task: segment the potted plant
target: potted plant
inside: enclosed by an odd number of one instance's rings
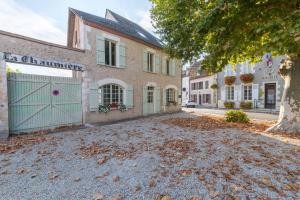
[[[225,79],[225,84],[227,85],[231,85],[236,81],[236,77],[234,76],[226,76]]]
[[[225,101],[224,103],[224,107],[228,109],[233,109],[235,105],[235,102],[229,101]]]
[[[240,80],[244,83],[252,83],[254,79],[254,75],[251,73],[247,73],[249,74],[244,74],[240,75]]]
[[[216,83],[211,85],[211,89],[216,90],[214,89],[218,89],[218,85]]]
[[[240,108],[242,109],[246,109],[247,110],[252,109],[252,102],[250,101],[243,101],[241,102],[240,103]]]

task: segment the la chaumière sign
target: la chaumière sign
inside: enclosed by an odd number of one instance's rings
[[[4,60],[6,60],[8,62],[18,63],[32,65],[42,66],[46,67],[63,69],[70,70],[78,71],[82,71],[84,70],[84,66],[83,65],[69,62],[60,61],[44,59],[39,58],[32,56],[22,55],[18,55],[10,53],[4,53]]]

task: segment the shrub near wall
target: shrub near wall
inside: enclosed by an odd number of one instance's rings
[[[250,121],[246,113],[240,110],[230,110],[225,113],[225,121],[229,122],[233,122],[248,123]]]
[[[224,107],[228,109],[233,109],[235,105],[235,103],[230,101],[226,101],[225,103],[224,101]]]
[[[252,109],[253,104],[251,103],[253,102],[240,102],[240,108],[243,109]]]

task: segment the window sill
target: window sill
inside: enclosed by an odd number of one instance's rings
[[[97,64],[97,65],[110,68],[121,69],[126,69],[127,67],[128,66],[122,67],[120,67],[108,65]]]
[[[155,72],[144,71],[144,72],[152,74],[160,74]]]

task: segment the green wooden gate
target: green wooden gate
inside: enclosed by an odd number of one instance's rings
[[[64,126],[78,125],[82,125],[82,107],[81,80],[72,78],[43,76],[15,73],[10,73],[8,76],[8,88],[9,110],[9,123],[10,133],[19,133],[36,131],[40,130],[51,129]]]

